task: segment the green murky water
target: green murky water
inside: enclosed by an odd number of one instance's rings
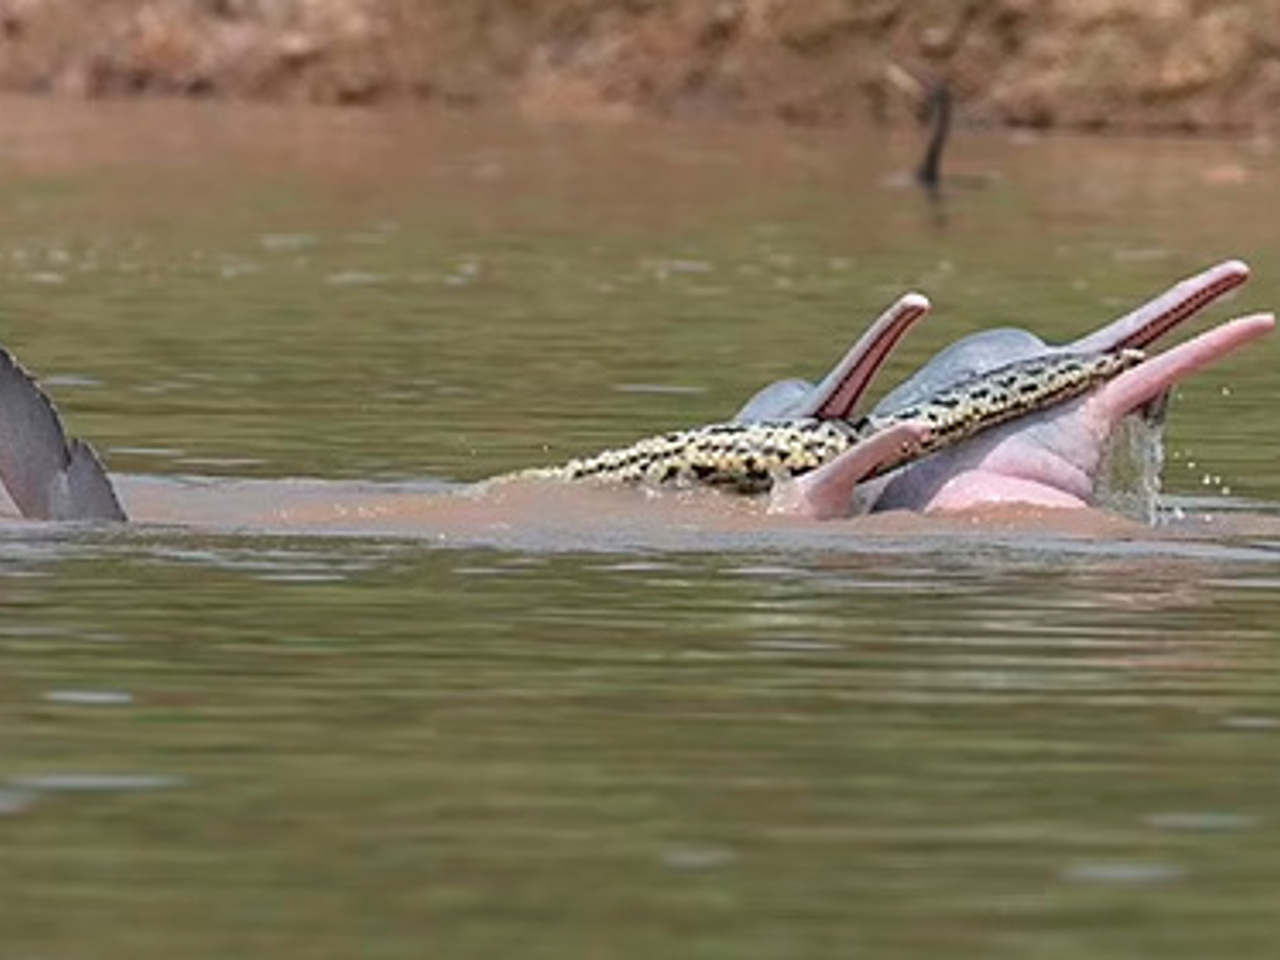
[[[200,481],[200,488],[240,490],[222,523],[90,532],[9,524],[0,537],[0,957],[1008,957],[1273,957],[1280,878],[1280,682],[1276,344],[1264,343],[1181,388],[1170,418],[1167,486],[1185,517],[1178,537],[914,525],[859,539],[857,523],[786,529],[733,518],[712,531],[684,527],[679,503],[584,528],[514,511],[470,546],[407,532],[264,531],[243,518],[271,503],[279,484]],[[181,476],[379,481],[468,480],[729,413],[765,380],[822,371],[875,311],[907,286],[926,290],[938,306],[887,371],[894,380],[961,332],[1010,322],[1066,339],[1214,260],[1243,256],[1257,275],[1225,314],[1280,306],[1275,156],[1251,144],[961,138],[953,168],[999,176],[983,189],[958,188],[939,212],[887,180],[913,163],[911,139],[691,128],[563,127],[375,113],[21,102],[0,103],[0,339],[46,378],[76,433],[93,438],[145,498]]]

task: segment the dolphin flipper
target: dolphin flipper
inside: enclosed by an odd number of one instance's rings
[[[0,481],[24,518],[45,520],[92,520],[125,521],[127,517],[96,452],[86,441],[68,439],[56,407],[31,376],[9,352],[0,347]]]

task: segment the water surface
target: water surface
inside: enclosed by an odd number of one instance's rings
[[[1217,317],[1280,305],[1272,153],[1250,144],[959,137],[953,168],[996,177],[983,189],[956,188],[940,211],[893,182],[914,163],[912,138],[690,127],[544,126],[410,113],[10,101],[0,104],[0,339],[43,376],[76,433],[93,438],[133,495],[174,510],[169,524],[89,531],[9,522],[0,541],[0,957],[476,956],[1272,957],[1280,881],[1276,612],[1280,571],[1274,343],[1244,352],[1177,391],[1168,431],[1166,524],[1153,531],[1121,519],[783,522],[743,506],[626,495],[508,502],[460,536],[430,513],[442,487],[675,427],[724,418],[767,379],[822,372],[867,320],[904,288],[924,289],[937,306],[886,371],[891,382],[962,332],[1010,322],[1065,340],[1213,261],[1240,255],[1257,276]],[[396,497],[404,512],[334,517],[332,491]],[[284,498],[313,512],[279,523]]]

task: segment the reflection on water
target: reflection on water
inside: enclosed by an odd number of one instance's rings
[[[1279,386],[1269,343],[1182,387],[1170,408],[1166,506],[1155,529],[1114,517],[873,518],[821,525],[765,517],[749,505],[604,492],[527,491],[479,505],[454,483],[729,414],[764,381],[823,370],[865,321],[904,287],[926,289],[939,309],[903,346],[893,378],[963,331],[1013,321],[1065,340],[1212,260],[1241,255],[1259,271],[1233,312],[1280,304],[1264,210],[1275,206],[1264,158],[1232,144],[968,140],[956,162],[1004,174],[986,190],[953,195],[941,229],[916,195],[878,185],[911,162],[911,144],[839,135],[666,128],[538,128],[397,114],[39,104],[0,105],[4,341],[47,378],[75,432],[95,439],[159,523],[114,531],[6,523],[0,545],[0,956],[850,956],[1272,956],[1277,892],[1275,600],[1280,571],[1274,424],[1263,401]],[[1212,186],[1202,171],[1236,162],[1245,182]],[[449,526],[478,508],[484,523]]]

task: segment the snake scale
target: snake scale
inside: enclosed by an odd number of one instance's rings
[[[1142,351],[1127,349],[1115,352],[1054,354],[1016,362],[960,381],[919,402],[898,409],[853,420],[805,418],[781,420],[716,423],[670,432],[555,466],[526,469],[503,477],[640,484],[710,485],[745,494],[767,492],[778,479],[799,476],[818,467],[872,435],[895,424],[914,421],[928,426],[929,437],[918,451],[904,450],[900,458],[881,465],[875,476],[912,460],[955,444],[995,426],[1076,398],[1144,360]]]

